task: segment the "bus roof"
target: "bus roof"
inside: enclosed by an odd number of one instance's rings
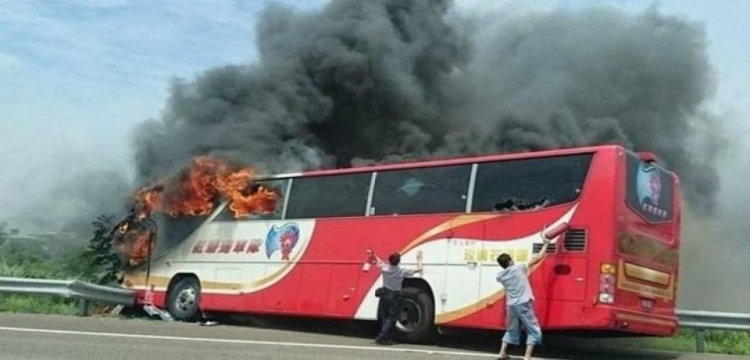
[[[455,157],[423,161],[409,161],[394,163],[364,166],[344,168],[316,170],[299,173],[293,173],[259,176],[255,180],[264,180],[279,179],[293,177],[307,177],[327,175],[380,171],[448,165],[467,164],[479,162],[485,162],[554,156],[596,152],[604,150],[613,150],[617,149],[627,151],[629,151],[618,145],[601,145],[594,146],[566,148],[547,150],[510,153],[491,155],[460,157]]]

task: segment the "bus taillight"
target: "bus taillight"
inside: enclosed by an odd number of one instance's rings
[[[616,269],[615,265],[607,263],[602,263],[600,269],[600,283],[599,302],[609,304],[614,303],[615,297]]]

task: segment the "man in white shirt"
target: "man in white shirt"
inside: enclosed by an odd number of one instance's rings
[[[400,308],[402,283],[405,277],[413,275],[422,271],[421,261],[418,261],[418,265],[416,269],[408,269],[400,267],[400,253],[394,253],[388,256],[388,263],[383,261],[373,252],[369,253],[375,257],[378,266],[381,270],[383,277],[383,286],[385,289],[385,294],[380,298],[383,303],[382,308],[384,312],[383,321],[381,331],[375,340],[378,345],[393,345],[392,335],[394,326],[397,319]]]
[[[520,338],[520,331],[519,322],[523,324],[527,334],[527,341],[524,359],[530,360],[535,346],[541,343],[542,335],[538,320],[535,315],[533,307],[534,295],[527,274],[528,269],[534,266],[542,261],[546,253],[550,240],[543,236],[543,245],[539,252],[531,258],[527,264],[516,264],[509,255],[505,253],[498,256],[497,262],[503,269],[497,275],[496,280],[504,286],[507,309],[507,328],[502,340],[501,348],[498,359],[501,360],[510,359],[506,352],[508,344],[518,345]]]

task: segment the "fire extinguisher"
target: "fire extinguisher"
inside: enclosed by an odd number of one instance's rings
[[[375,263],[375,257],[374,252],[370,249],[367,250],[367,255],[363,264],[362,271],[367,272],[369,272],[371,268],[371,265]]]

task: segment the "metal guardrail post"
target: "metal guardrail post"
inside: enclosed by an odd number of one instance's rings
[[[86,299],[78,299],[76,303],[77,311],[77,315],[80,316],[88,316],[89,314],[89,310],[90,302]]]
[[[698,329],[696,335],[696,352],[700,353],[704,353],[705,351],[705,336],[706,330],[704,329]]]
[[[706,352],[706,339],[710,330],[733,331],[745,331],[750,332],[750,314],[720,312],[687,310],[677,310],[676,313],[679,318],[680,323],[680,327],[694,329],[696,336],[696,352],[701,353]]]

